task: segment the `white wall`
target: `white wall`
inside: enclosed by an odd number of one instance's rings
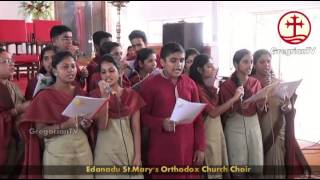
[[[20,12],[19,14],[20,7],[19,9],[20,3],[19,1],[0,1],[0,19],[24,19],[23,15]],[[15,52],[15,48],[14,45],[10,45],[9,48],[9,52]],[[18,47],[20,48],[19,50],[20,52],[24,52],[22,47],[20,46]]]
[[[309,8],[315,8],[320,6],[320,2],[314,1],[264,1],[224,1],[219,3],[223,8],[233,9],[236,11],[240,11],[253,12],[253,13],[257,12],[261,13],[262,12],[273,12],[278,11],[297,10]]]
[[[210,16],[211,6],[210,6],[212,2],[208,1],[198,1],[200,2],[190,1],[183,2],[179,1],[157,1],[147,2],[136,1],[134,2],[130,2],[128,8],[128,14],[131,13],[136,13],[136,17],[141,17],[146,20],[164,19],[179,18],[199,16],[206,16],[204,15]]]
[[[24,19],[23,15],[19,13],[20,7],[19,9],[20,3],[19,1],[0,1],[0,19]]]
[[[193,18],[197,21],[197,19],[203,19],[207,22],[204,28],[211,33],[212,25],[212,7],[213,2],[207,1],[203,1],[197,2],[193,1],[189,2],[173,1],[150,1],[152,2],[144,1],[132,1],[128,3],[127,7],[122,9],[121,23],[122,27],[121,40],[122,44],[129,45],[128,35],[132,30],[137,29],[144,30],[149,38],[152,39],[152,34],[148,33],[151,28],[149,22],[171,22],[169,21],[176,22],[182,20]],[[117,21],[117,17],[115,8],[111,8],[113,16],[112,20],[114,25],[113,28],[113,34],[116,34],[115,25]],[[206,38],[210,38],[209,42],[213,39],[212,36],[207,34]],[[162,32],[162,25],[158,24],[157,28],[161,28]]]
[[[171,20],[174,22],[181,20],[193,18],[203,19],[205,21],[204,28],[204,42],[211,44],[215,44],[217,36],[215,28],[218,28],[218,21],[214,15],[220,16],[218,15],[219,9],[229,10],[233,12],[251,13],[276,11],[291,10],[298,10],[302,8],[310,8],[320,6],[320,2],[314,2],[310,1],[302,2],[292,2],[288,1],[270,2],[266,1],[258,2],[247,1],[241,2],[203,1],[132,1],[127,4],[127,6],[121,10],[121,25],[122,29],[121,36],[121,41],[124,46],[129,46],[128,35],[132,30],[137,29],[144,30],[151,41],[153,41],[153,36],[159,35],[159,33],[152,34],[152,25],[159,29],[163,27],[158,23],[150,24],[150,22],[155,22],[163,21],[167,22]],[[110,7],[111,18],[108,19],[108,24],[112,24],[110,30],[116,37],[116,24],[118,19],[115,7]],[[231,18],[224,16],[219,20],[225,23],[224,18]],[[158,41],[159,39],[154,40]]]

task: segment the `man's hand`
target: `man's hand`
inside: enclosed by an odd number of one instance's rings
[[[204,156],[205,156],[203,151],[197,150],[194,155],[193,161],[194,165],[200,166],[203,165],[204,160]]]
[[[93,120],[87,117],[79,117],[81,127],[85,129],[89,128],[92,124],[93,122]]]
[[[174,132],[175,130],[175,122],[171,121],[170,118],[166,118],[163,122],[163,129],[167,132]]]

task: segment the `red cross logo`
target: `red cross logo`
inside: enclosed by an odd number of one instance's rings
[[[290,44],[299,44],[305,41],[309,36],[311,32],[311,24],[307,16],[304,14],[300,12],[296,11],[290,11],[283,15],[280,19],[278,23],[278,32],[281,38],[286,42]]]

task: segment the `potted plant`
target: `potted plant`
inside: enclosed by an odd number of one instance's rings
[[[53,5],[52,1],[22,1],[20,6],[21,10],[21,11],[26,18],[30,18],[36,20],[51,20],[52,18],[52,12],[53,10],[52,5]]]

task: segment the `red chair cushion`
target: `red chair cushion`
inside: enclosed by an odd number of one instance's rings
[[[40,62],[39,61],[39,55],[27,55],[23,54],[21,55],[17,55],[13,56],[13,59],[16,64],[34,63]]]

